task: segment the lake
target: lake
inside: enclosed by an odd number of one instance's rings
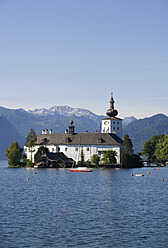
[[[54,247],[65,248],[72,247],[100,248],[113,247],[120,248],[127,247],[155,248],[168,247],[168,167],[159,168],[121,169],[94,169],[92,173],[76,173],[70,172],[66,169],[42,169],[8,168],[7,161],[0,161],[0,189],[1,193],[0,198],[0,247],[5,248],[12,248],[29,247],[33,248],[46,247]],[[136,173],[143,173],[144,177],[135,177]]]

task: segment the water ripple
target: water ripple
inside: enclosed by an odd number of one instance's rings
[[[150,247],[155,248],[167,247],[168,241],[168,229],[167,210],[168,200],[166,196],[168,188],[168,181],[163,182],[162,181],[163,176],[168,179],[168,167],[163,168],[159,171],[151,171],[150,175],[147,174],[147,169],[121,170],[96,170],[92,173],[67,173],[67,170],[61,169],[38,170],[36,175],[32,169],[27,170],[22,168],[16,169],[8,169],[6,162],[0,162],[0,170],[1,176],[0,187],[1,191],[0,202],[0,242],[2,248],[16,248],[29,247],[33,248],[48,247],[53,247],[66,248],[70,247],[95,248],[108,248],[112,247],[121,248],[127,247],[142,248]],[[142,173],[146,175],[143,178],[131,177],[131,174]],[[31,180],[26,180],[28,176]]]

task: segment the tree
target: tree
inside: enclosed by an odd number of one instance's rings
[[[85,165],[84,157],[83,148],[82,146],[81,151],[81,166]]]
[[[39,147],[39,148],[34,157],[35,163],[37,163],[38,159],[44,154],[50,151],[47,149],[49,148],[43,146]]]
[[[77,166],[80,166],[78,167],[82,166],[86,166],[86,165],[84,157],[83,147],[81,147],[81,151],[80,156],[81,157],[80,161],[77,162]]]
[[[127,133],[124,137],[123,143],[124,149],[126,152],[126,153],[131,154],[133,154],[133,145],[131,139],[130,139],[128,134]]]
[[[162,143],[164,139],[164,135],[162,133],[161,135],[157,135],[153,136],[147,141],[144,144],[142,151],[142,155],[146,156],[148,160],[153,161],[156,159],[156,153],[155,155],[156,148],[158,144],[158,143]]]
[[[103,151],[103,160],[105,165],[116,164],[117,163],[116,156],[117,156],[116,151],[112,150],[105,150],[107,151]]]
[[[11,166],[15,166],[20,165],[20,161],[22,157],[23,148],[20,147],[18,142],[16,141],[10,145],[9,148],[10,149],[6,149],[6,153],[5,156],[6,156],[8,160],[8,164]]]
[[[143,165],[142,160],[141,162],[141,158],[139,154],[134,154],[133,151],[133,147],[131,139],[130,139],[128,134],[124,136],[123,144],[124,150],[123,149],[121,157],[122,161],[122,166],[126,168],[142,167]]]
[[[94,154],[91,159],[92,163],[96,165],[98,168],[99,164],[100,158],[97,154]]]
[[[163,160],[163,162],[167,160],[168,160],[168,135],[165,135],[163,139],[163,137],[160,139],[159,140],[157,144],[156,143],[155,155],[157,160],[162,162]]]
[[[122,157],[123,167],[126,168],[133,168],[137,167],[135,168],[139,167],[138,168],[143,166],[143,163],[139,154],[134,154],[134,153],[132,154],[128,153],[124,150],[122,153]]]
[[[26,140],[25,147],[26,145],[29,149],[30,154],[31,152],[31,164],[32,162],[32,153],[35,151],[34,148],[36,144],[37,138],[35,131],[32,129],[31,129],[26,138]]]

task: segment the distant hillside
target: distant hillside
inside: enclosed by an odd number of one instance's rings
[[[28,113],[33,114],[35,116],[56,116],[58,115],[72,117],[70,116],[82,117],[86,117],[92,120],[96,121],[100,119],[100,117],[102,118],[105,116],[99,116],[86,109],[74,108],[72,108],[68,106],[55,106],[48,109],[44,109],[46,108],[41,109],[29,110]]]
[[[19,142],[20,146],[24,146],[23,145],[25,141],[23,137],[19,134],[15,127],[12,126],[9,122],[4,116],[0,116],[0,159],[4,159],[6,158],[5,154],[5,150],[8,148],[11,143],[17,140]]]
[[[166,134],[164,135],[168,134],[168,117],[162,114],[158,114],[151,117],[137,120],[127,125],[123,130],[123,136],[126,134],[128,134],[132,141],[134,146],[134,150],[136,153],[141,152],[142,149],[145,142],[150,139],[153,135]]]
[[[133,123],[131,122],[138,120],[134,117],[133,116],[129,117],[125,117],[122,122],[122,127],[125,128],[128,124]]]
[[[55,106],[49,109],[38,109],[27,111],[23,109],[16,109],[16,110],[0,107],[0,115],[3,115],[12,125],[16,132],[18,131],[19,135],[14,136],[17,137],[21,136],[26,137],[32,127],[38,135],[44,129],[52,129],[54,133],[63,133],[68,128],[71,118],[73,119],[75,127],[75,132],[79,133],[87,131],[90,132],[95,132],[97,129],[100,133],[100,126],[101,120],[106,116],[101,116],[97,115],[86,109],[73,108],[66,106]],[[140,152],[145,142],[149,139],[154,135],[163,134],[168,134],[168,117],[162,114],[159,114],[152,117],[138,120],[134,116],[123,118],[123,136],[128,133],[134,145],[134,152]],[[2,141],[0,141],[1,146],[4,145]],[[0,124],[0,128],[3,129],[1,122]],[[20,138],[16,139],[19,140]]]
[[[11,124],[16,128],[21,135],[25,137],[32,127],[36,133],[40,133],[44,129],[52,129],[56,133],[63,133],[68,127],[72,117],[74,122],[76,132],[86,132],[84,131],[93,132],[96,130],[100,130],[100,124],[101,120],[105,116],[99,116],[95,114],[88,110],[76,108],[76,109],[65,106],[56,106],[49,109],[50,110],[44,109],[37,109],[33,111],[26,111],[22,109],[12,110],[14,109],[7,109],[0,106],[0,114],[6,117]]]

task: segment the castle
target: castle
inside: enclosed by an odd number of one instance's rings
[[[52,133],[52,131],[44,130],[43,129],[42,134],[37,134],[37,139],[33,154],[33,159],[36,152],[38,151],[39,147],[43,146],[47,147],[50,153],[52,153],[52,158],[56,153],[58,156],[58,153],[62,154],[66,157],[72,159],[76,162],[81,161],[81,151],[82,149],[85,161],[91,161],[91,157],[95,154],[97,154],[102,158],[104,150],[115,150],[117,155],[116,157],[117,161],[117,164],[121,164],[121,158],[122,142],[123,144],[122,137],[122,119],[115,117],[118,115],[118,111],[114,107],[114,101],[112,93],[111,95],[110,104],[110,108],[106,111],[107,117],[101,120],[101,132],[89,133],[90,132],[80,133],[75,133],[75,127],[72,119],[70,122],[69,129],[64,132],[66,133]],[[29,151],[28,147],[24,147],[25,154],[26,154],[28,159],[30,159],[31,155],[30,151]]]

